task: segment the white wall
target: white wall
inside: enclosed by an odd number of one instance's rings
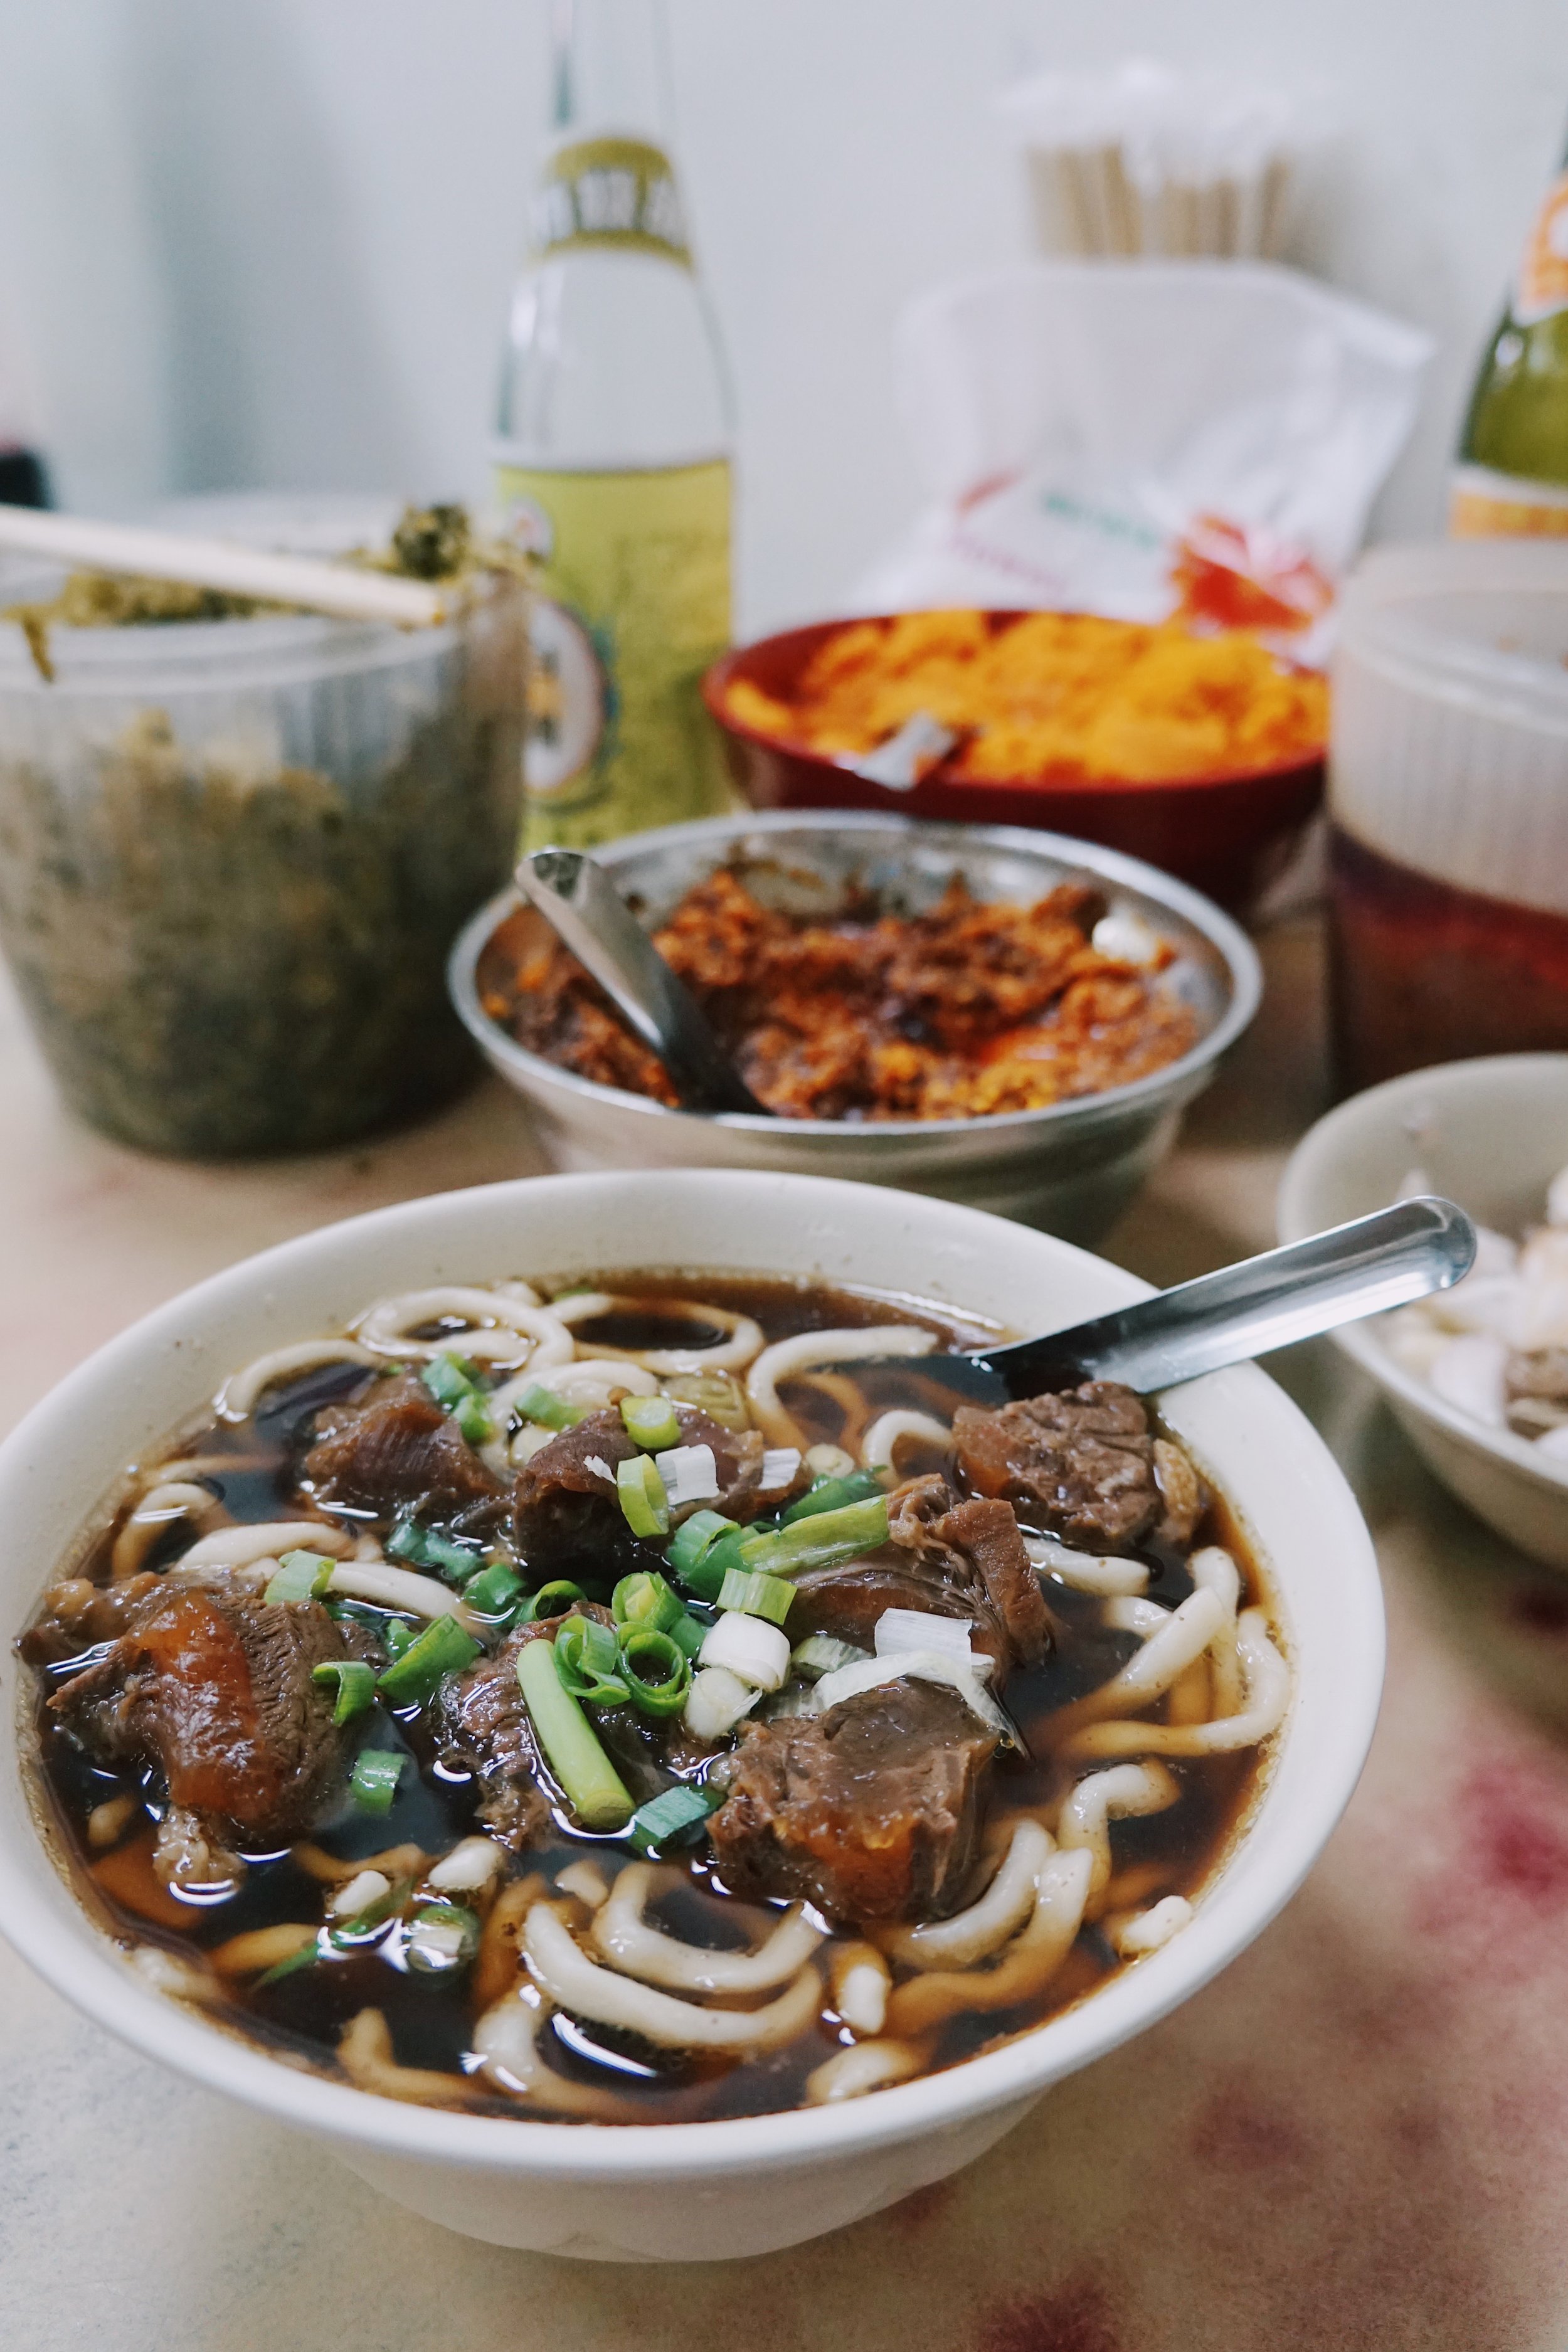
[[[475,490],[481,485],[496,347],[542,112],[539,0],[0,0],[0,286],[32,342],[46,436],[65,499],[85,508],[119,508],[158,490],[255,485]],[[988,108],[992,91],[1025,66],[1109,62],[1135,49],[1322,90],[1344,129],[1325,165],[1307,260],[1341,283],[1437,331],[1443,352],[1420,432],[1383,505],[1384,529],[1428,529],[1466,383],[1568,117],[1568,10],[1555,0],[672,0],[682,156],[700,246],[735,363],[744,425],[743,619],[752,628],[822,606],[910,512],[915,484],[893,415],[888,354],[891,320],[916,288],[1025,250],[1021,179]]]

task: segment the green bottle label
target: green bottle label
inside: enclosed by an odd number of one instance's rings
[[[589,847],[639,830],[724,812],[734,805],[718,734],[700,698],[700,676],[731,642],[731,470],[727,459],[639,471],[552,472],[500,463],[496,471],[496,497],[511,532],[540,559],[540,595],[532,610],[523,845]]]
[[[595,247],[650,252],[690,268],[691,259],[682,206],[670,160],[656,144],[626,137],[601,137],[572,142],[556,148],[547,160],[531,214],[531,245],[533,257]]]

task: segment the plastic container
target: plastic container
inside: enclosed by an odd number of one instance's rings
[[[1568,546],[1496,540],[1384,551],[1365,560],[1348,591],[1335,668],[1330,794],[1334,1032],[1339,1076],[1346,1092],[1447,1060],[1510,1052],[1568,1050]]]
[[[507,583],[452,625],[424,633],[305,616],[50,632],[57,682],[43,681],[16,625],[0,624],[0,938],[52,1073],[71,1107],[110,1136],[154,1150],[195,1157],[277,1153],[333,1145],[424,1110],[457,1089],[477,1062],[445,995],[444,961],[462,922],[508,873],[519,823],[525,643],[524,598]],[[279,530],[275,518],[261,537],[319,549],[321,529]]]

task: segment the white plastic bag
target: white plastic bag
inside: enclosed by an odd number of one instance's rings
[[[1315,660],[1327,644],[1334,587],[1360,544],[1372,502],[1409,431],[1432,345],[1430,337],[1281,267],[1204,261],[1037,262],[919,297],[900,320],[896,351],[901,406],[931,503],[910,533],[855,584],[851,608],[865,612],[962,605],[1083,610],[1147,621],[1186,609],[1199,618],[1247,620]]]

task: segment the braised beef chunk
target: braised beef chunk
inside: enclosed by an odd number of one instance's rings
[[[619,1506],[614,1474],[619,1463],[638,1452],[617,1410],[605,1410],[591,1413],[542,1447],[522,1468],[513,1488],[513,1522],[519,1550],[533,1570],[550,1574],[610,1570],[636,1543]],[[596,1462],[611,1474],[591,1465]]]
[[[305,1829],[346,1757],[345,1736],[332,1726],[333,1693],[310,1680],[314,1664],[353,1655],[356,1645],[317,1601],[269,1605],[254,1594],[184,1585],[153,1593],[103,1656],[55,1692],[48,1706],[95,1760],[109,1766],[157,1769],[174,1807],[231,1822],[251,1841],[279,1842]]]
[[[996,1740],[951,1687],[910,1679],[860,1694],[816,1717],[785,1718],[745,1729],[732,1765],[730,1798],[709,1822],[721,1877],[731,1892],[755,1899],[805,1897],[836,1919],[868,1922],[940,1916],[960,1905],[976,1848],[984,1772]]]
[[[717,1499],[701,1506],[742,1523],[757,1516],[765,1442],[757,1430],[739,1432],[729,1429],[697,1408],[677,1406],[683,1446],[710,1445],[714,1453],[716,1478],[721,1491]]]
[[[975,1498],[961,1504],[937,1520],[931,1532],[937,1541],[970,1560],[994,1612],[1002,1622],[1017,1662],[1037,1663],[1046,1653],[1048,1620],[1037,1574],[1028,1557],[1011,1506],[1005,1502]]]
[[[541,1759],[516,1674],[519,1652],[527,1641],[553,1634],[553,1622],[518,1628],[498,1650],[440,1685],[431,1706],[431,1724],[438,1754],[447,1766],[472,1773],[480,1790],[478,1815],[503,1843],[518,1853],[541,1840],[551,1828],[550,1804],[537,1779]]]
[[[952,1422],[960,1466],[967,1484],[983,1496],[1005,1500],[1064,1539],[1107,1550],[1138,1542],[1149,1534],[1161,1516],[1162,1501],[1155,1477],[1153,1446],[1143,1405],[1133,1391],[1115,1382],[1088,1382],[1071,1391],[1021,1401],[998,1409],[961,1406]]]
[[[420,1503],[437,1512],[449,1513],[497,1496],[500,1488],[478,1454],[417,1378],[405,1375],[376,1381],[364,1402],[326,1408],[317,1419],[315,1442],[302,1465],[303,1480],[313,1493],[386,1515]]]
[[[976,1626],[971,1644],[1002,1662],[1006,1647],[999,1627],[979,1616],[963,1591],[949,1589],[910,1565],[889,1565],[890,1548],[841,1567],[805,1572],[794,1580],[796,1598],[791,1608],[787,1629],[793,1643],[818,1632],[872,1652],[877,1621],[887,1609],[916,1611],[969,1621]]]

